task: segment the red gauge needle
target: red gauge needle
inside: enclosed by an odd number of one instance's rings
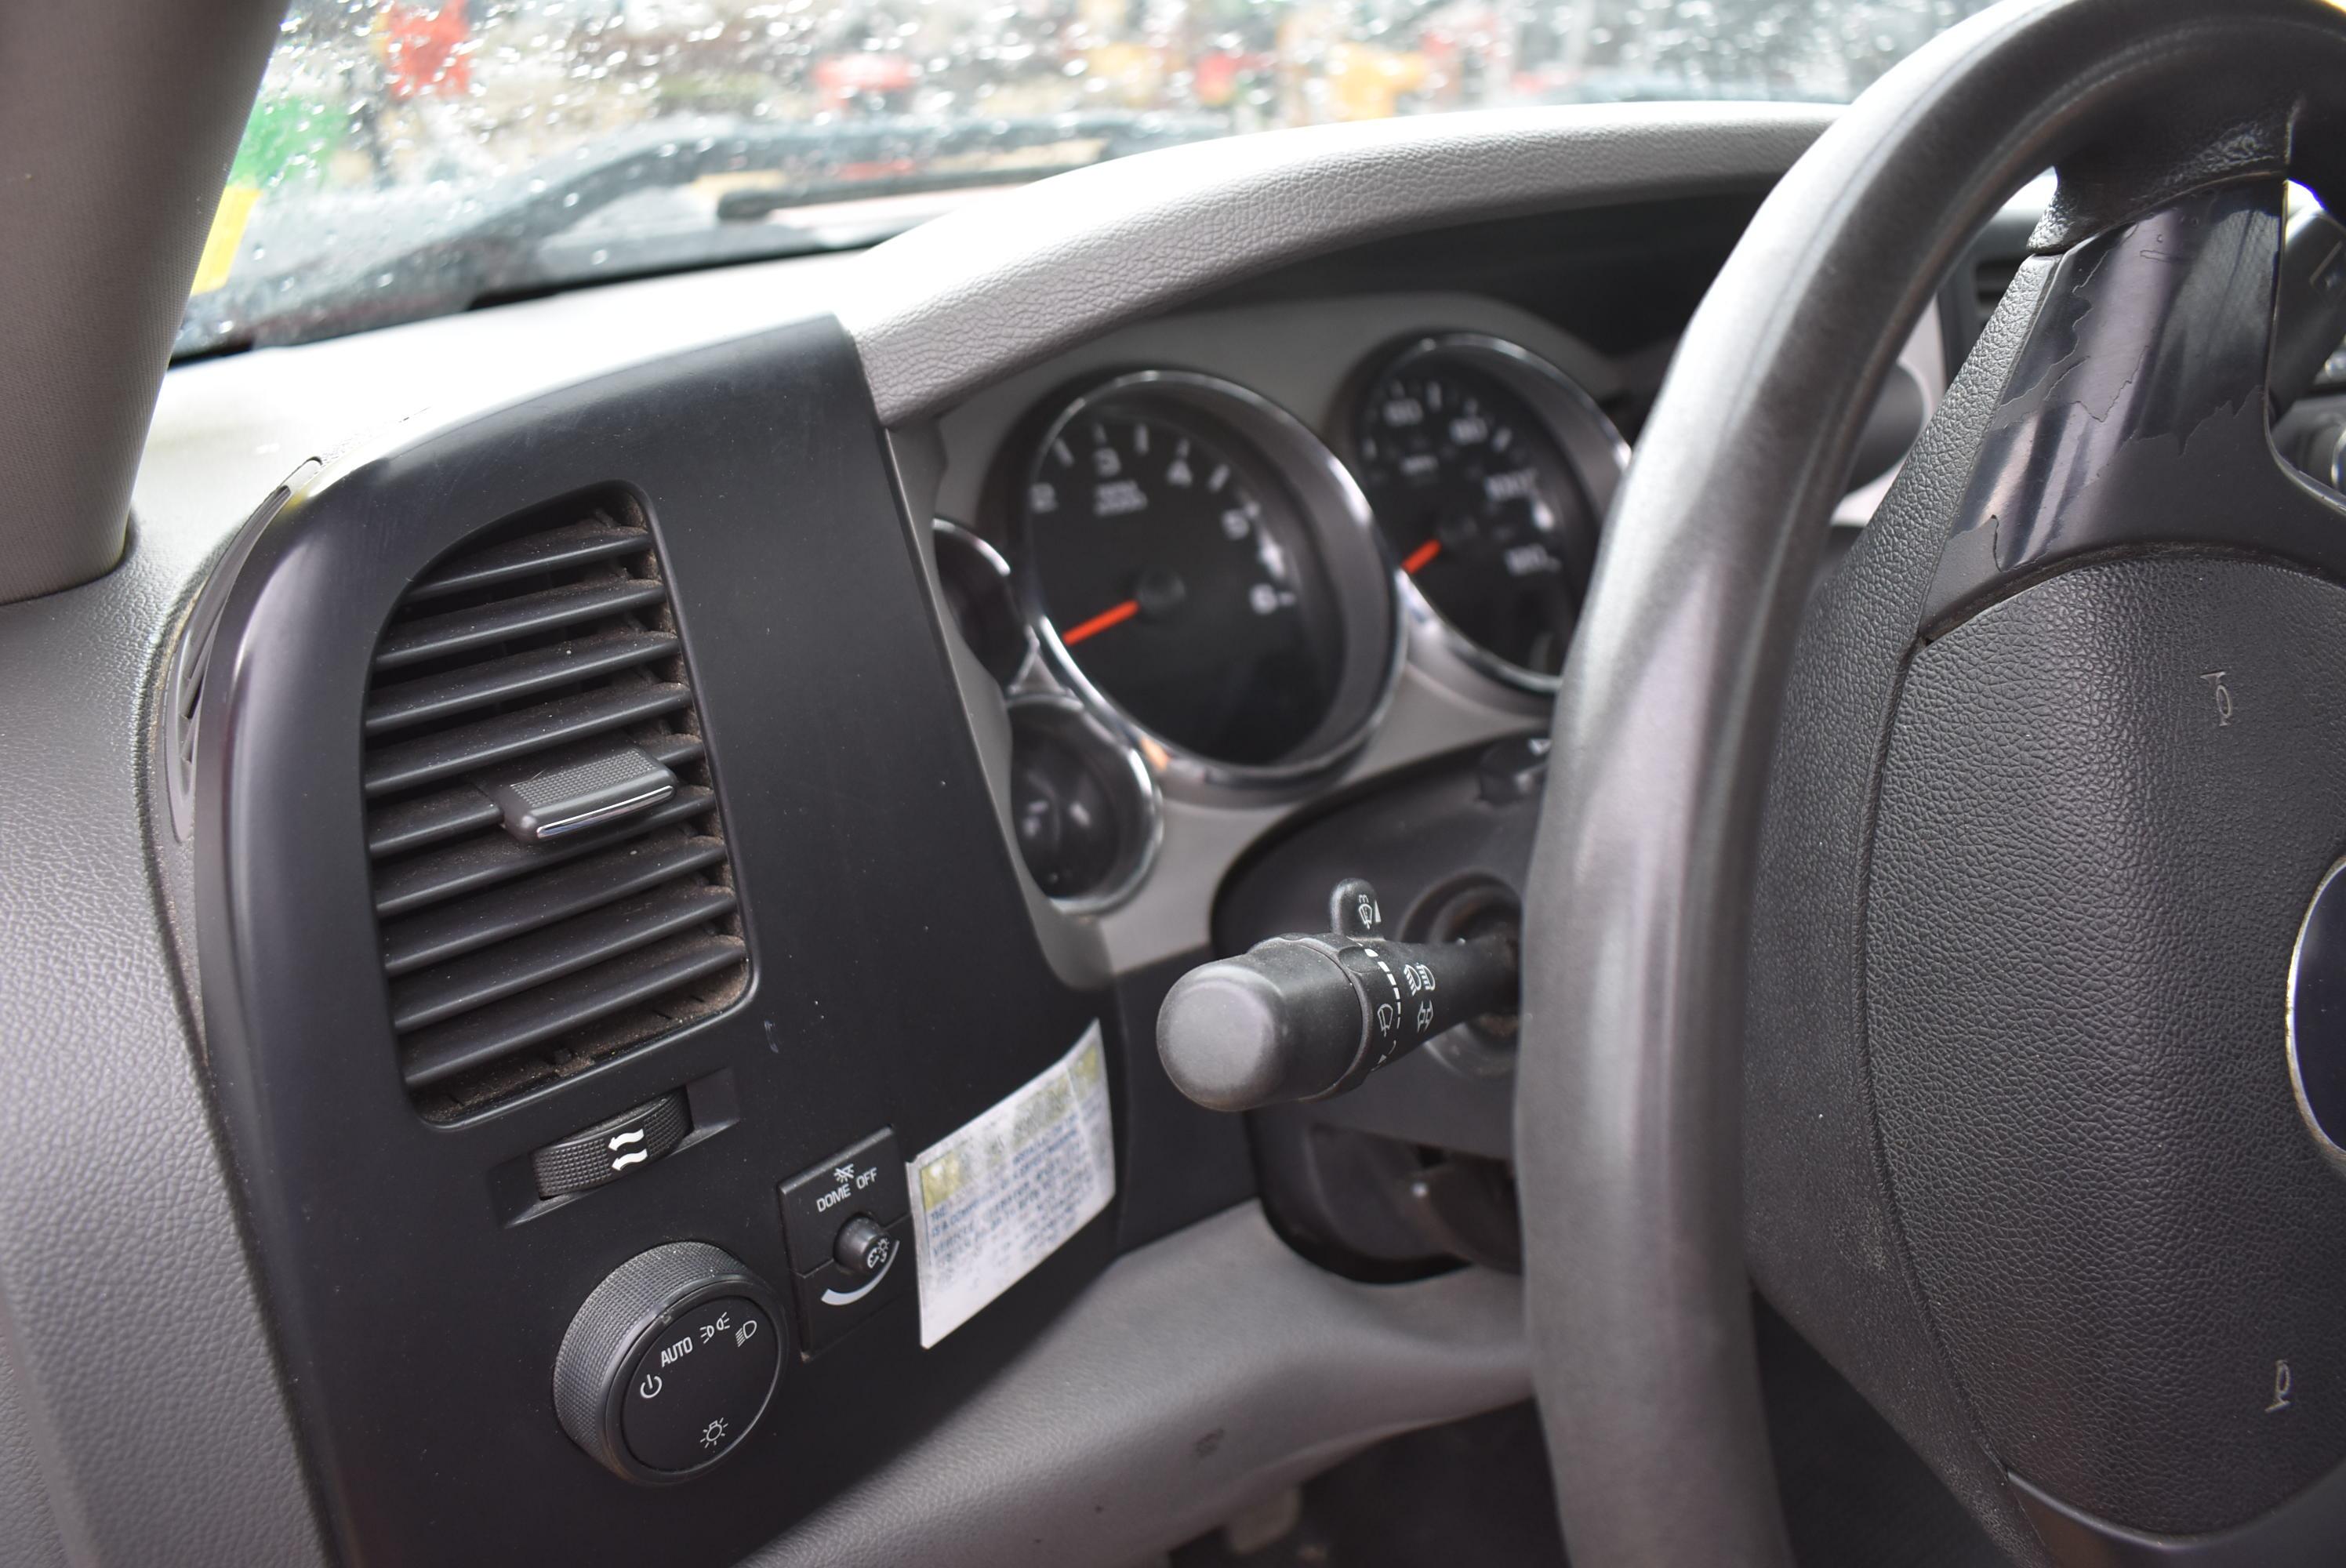
[[[1135,598],[1124,601],[1066,631],[1061,637],[1062,646],[1071,647],[1124,622],[1139,613],[1140,606],[1138,600]]]
[[[1402,568],[1405,574],[1413,575],[1434,558],[1443,548],[1439,539],[1429,539],[1409,554],[1402,562]]]

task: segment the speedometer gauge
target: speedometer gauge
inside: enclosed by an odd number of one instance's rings
[[[1211,378],[1171,372],[1124,375],[1065,404],[1036,426],[1017,468],[996,491],[1015,512],[1021,575],[1042,644],[1065,681],[1165,749],[1230,777],[1284,774],[1319,765],[1355,740],[1389,691],[1397,667],[1397,618],[1362,500],[1341,467],[1302,426],[1250,393]]]
[[[1128,407],[1102,408],[1066,423],[1037,455],[1025,505],[1042,585],[1064,647],[1095,683],[1149,729],[1199,753],[1242,764],[1270,761],[1320,722],[1332,696],[1342,657],[1343,632],[1319,553],[1283,484],[1242,445],[1174,411]]]
[[[1601,412],[1559,372],[1519,348],[1491,339],[1456,333],[1411,343],[1365,380],[1353,418],[1354,464],[1390,551],[1415,597],[1475,666],[1515,686],[1552,690],[1563,664],[1593,564],[1599,521],[1623,463],[1619,439]]]

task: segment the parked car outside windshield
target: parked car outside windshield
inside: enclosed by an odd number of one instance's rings
[[[1846,101],[1921,43],[1991,0],[294,0],[221,198],[175,346],[180,356],[306,340],[465,309],[501,297],[686,267],[869,244],[948,208],[1027,180],[1137,151],[1269,128],[1526,104],[1719,98]]]

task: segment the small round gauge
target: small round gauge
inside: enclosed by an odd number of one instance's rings
[[[1396,619],[1361,499],[1337,463],[1300,424],[1238,387],[1186,372],[1146,372],[1119,378],[1069,402],[1041,429],[1015,480],[1024,583],[1046,647],[1069,683],[1166,747],[1229,770],[1277,773],[1319,762],[1356,738],[1389,691],[1397,666]]]
[[[1112,906],[1137,886],[1154,858],[1161,830],[1157,789],[1145,764],[1129,742],[1072,697],[1039,692],[1013,698],[1008,707],[1012,740],[1010,769],[1011,819],[1019,851],[1039,888],[1071,912],[1094,912]]]
[[[1512,685],[1553,690],[1572,636],[1595,558],[1598,524],[1623,463],[1621,443],[1604,415],[1559,372],[1512,344],[1456,333],[1412,343],[1366,379],[1355,411],[1352,433],[1354,465],[1392,555],[1416,597],[1462,642],[1472,663]]]

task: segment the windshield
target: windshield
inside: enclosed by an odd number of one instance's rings
[[[1986,0],[294,0],[217,210],[176,345],[180,355],[315,338],[601,279],[871,243],[951,207],[1027,179],[1148,148],[1275,127],[1482,107],[1691,97],[1845,101],[1932,35],[1989,4]]]

